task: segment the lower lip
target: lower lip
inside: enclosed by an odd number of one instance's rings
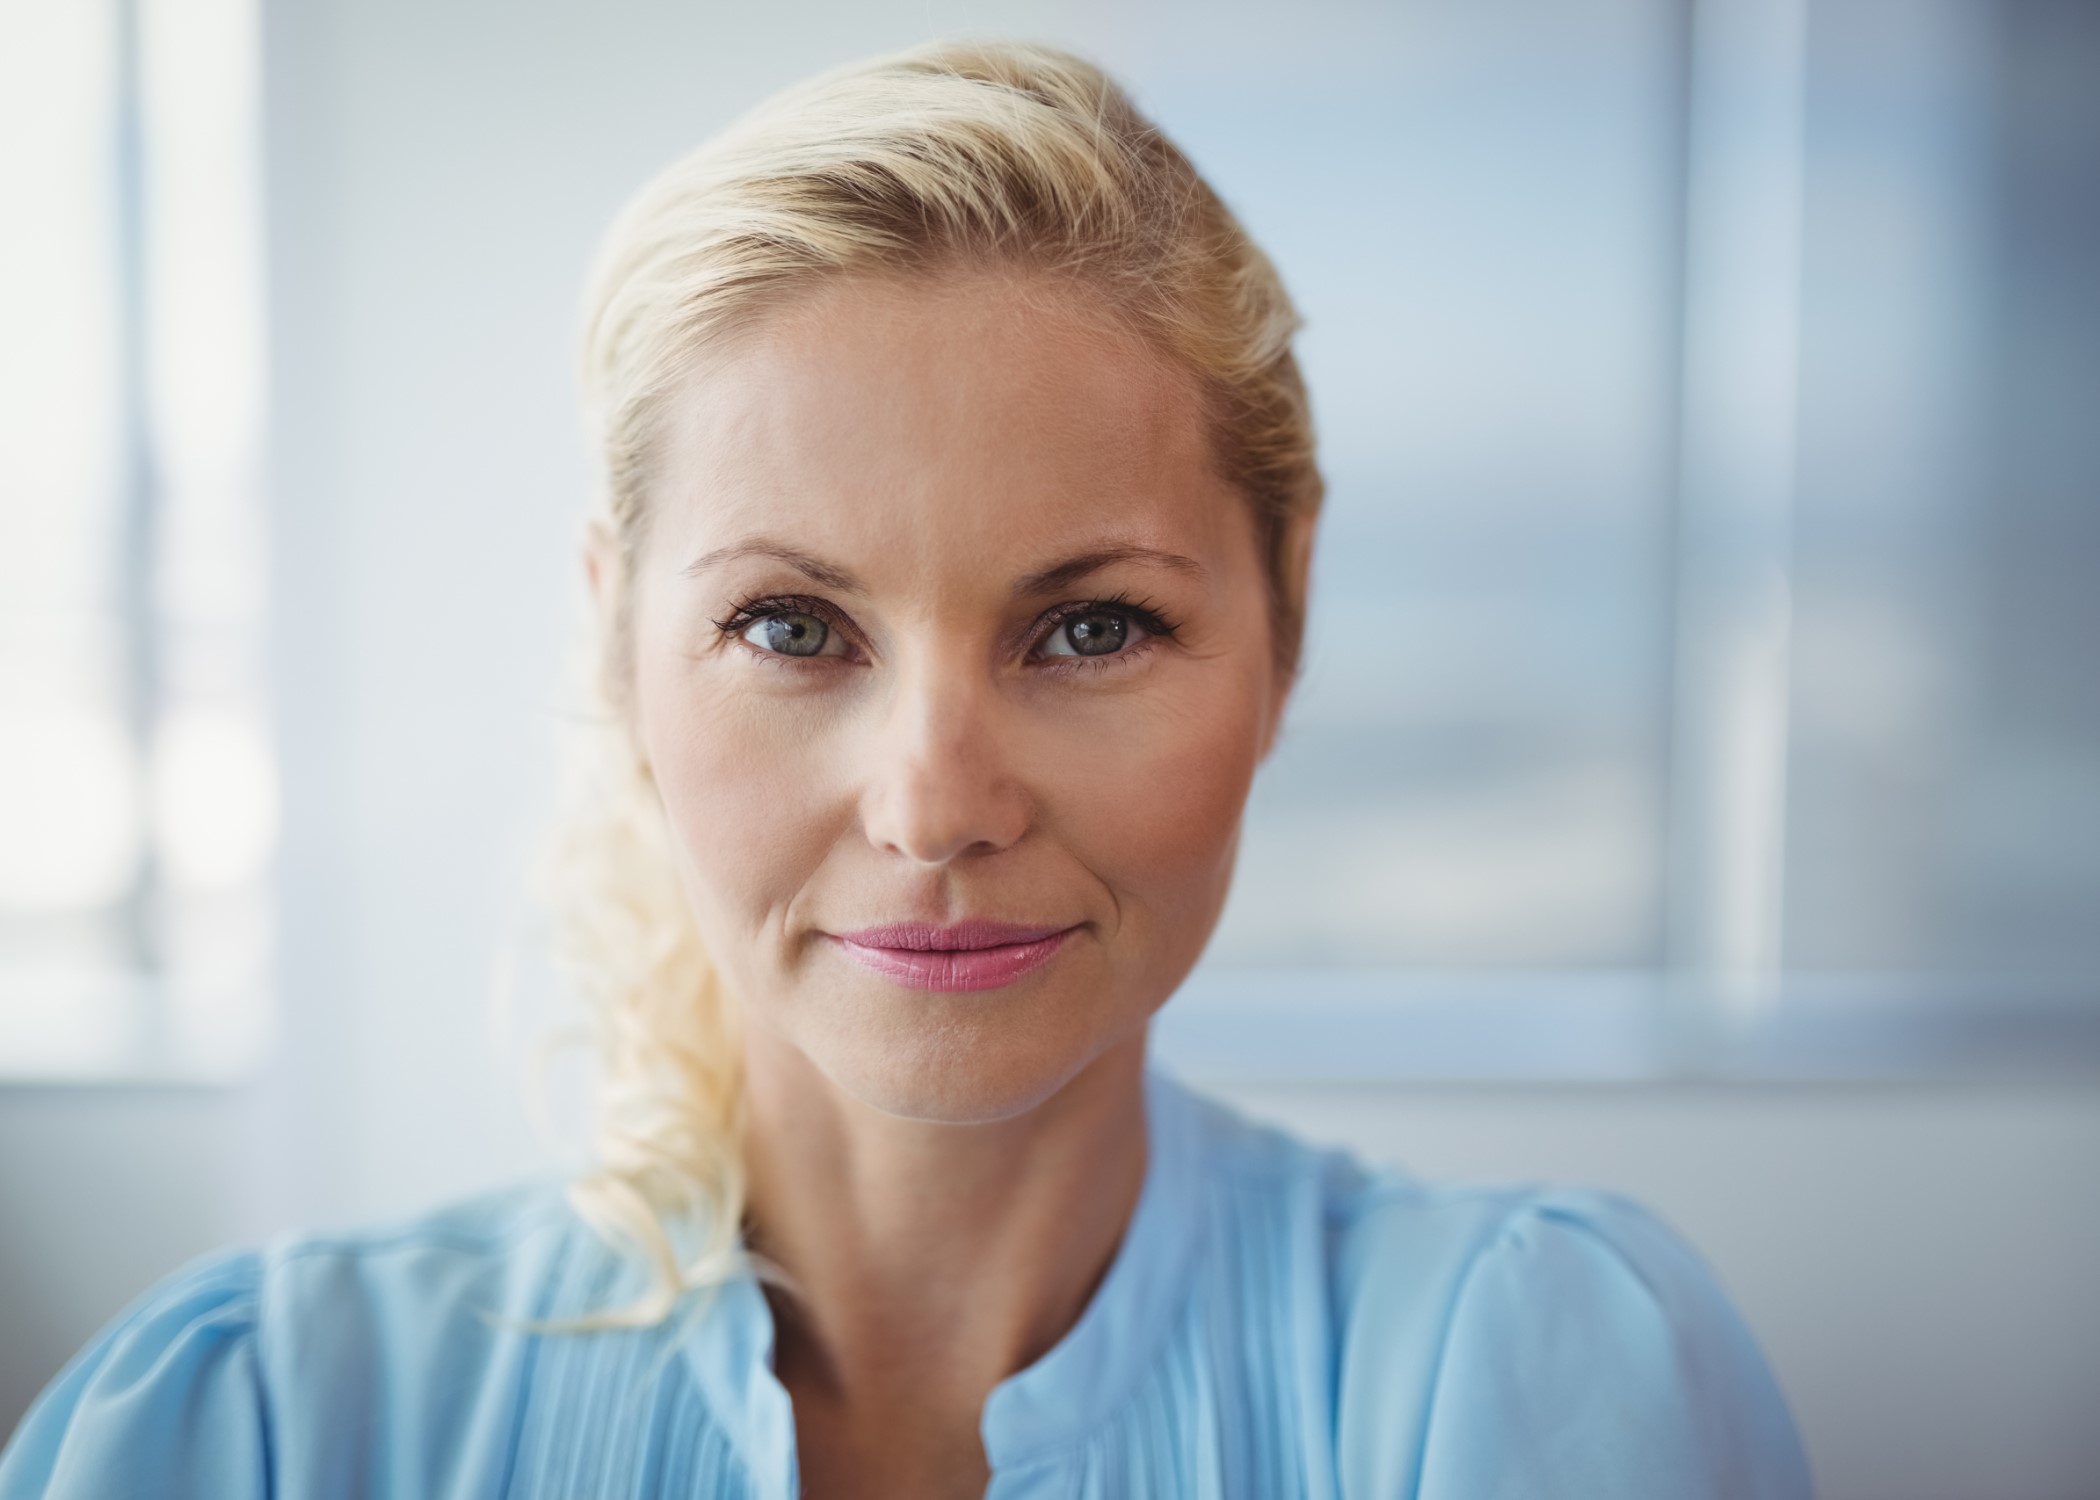
[[[971,991],[1002,987],[1049,962],[1073,929],[1046,938],[1023,943],[971,950],[916,950],[865,946],[834,935],[833,940],[847,956],[878,975],[909,987],[935,991]]]

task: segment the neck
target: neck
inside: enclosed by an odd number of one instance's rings
[[[747,1044],[747,1133],[754,1246],[786,1270],[795,1290],[774,1297],[779,1329],[775,1366],[792,1392],[867,1413],[899,1400],[918,1410],[947,1407],[971,1426],[990,1388],[1046,1352],[1075,1322],[1115,1255],[1146,1171],[1142,1033],[1099,1057],[1049,1100],[1010,1119],[974,1125],[932,1123],[887,1116],[841,1093],[794,1047],[754,1033]]]

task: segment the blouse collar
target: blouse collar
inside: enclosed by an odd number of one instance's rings
[[[1179,1086],[1156,1071],[1146,1072],[1147,1164],[1132,1218],[1106,1274],[1074,1325],[1042,1357],[994,1386],[983,1408],[979,1430],[992,1470],[1020,1468],[1091,1436],[1124,1406],[1167,1335],[1188,1283],[1186,1269],[1196,1238],[1200,1141],[1192,1101]],[[758,1282],[747,1268],[718,1288],[704,1337],[685,1339],[684,1354],[711,1410],[717,1414],[763,1494],[787,1498],[798,1493],[791,1399],[774,1373],[775,1324]]]
[[[995,1385],[986,1402],[979,1431],[992,1469],[1022,1467],[1054,1450],[1089,1437],[1122,1408],[1166,1336],[1189,1283],[1185,1270],[1195,1239],[1197,1176],[1195,1124],[1186,1094],[1158,1072],[1146,1074],[1147,1160],[1145,1175],[1131,1220],[1104,1278],[1073,1327],[1038,1360]]]

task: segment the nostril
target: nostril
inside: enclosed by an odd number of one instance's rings
[[[923,864],[943,864],[966,854],[995,852],[1011,845],[1024,833],[1028,819],[1027,798],[1009,777],[991,772],[981,763],[918,758],[872,780],[864,806],[863,820],[870,843]]]

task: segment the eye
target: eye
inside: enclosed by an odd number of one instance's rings
[[[781,611],[756,618],[741,630],[740,638],[761,650],[792,657],[811,657],[825,654],[832,637],[831,627],[818,616],[798,611]]]
[[[1038,649],[1042,656],[1096,657],[1113,655],[1146,638],[1149,633],[1131,611],[1117,607],[1090,605],[1078,609],[1060,619]]]

